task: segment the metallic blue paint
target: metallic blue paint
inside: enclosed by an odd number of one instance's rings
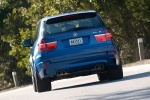
[[[104,34],[104,29],[108,29],[107,28],[105,25],[97,28],[91,28],[79,30],[65,32],[63,33],[51,34],[47,35],[43,35],[44,27],[44,22],[48,20],[49,19],[61,16],[66,16],[66,15],[83,13],[88,12],[93,12],[97,13],[94,11],[85,11],[83,12],[78,12],[62,14],[50,17],[47,17],[40,20],[38,35],[36,40],[35,41],[33,46],[32,49],[30,57],[30,62],[32,73],[34,73],[34,66],[35,68],[39,74],[40,78],[52,77],[50,78],[52,78],[56,76],[57,71],[64,70],[66,70],[67,73],[72,73],[86,70],[90,70],[94,69],[95,65],[98,64],[104,64],[106,68],[110,67],[114,67],[117,66],[116,61],[116,60],[119,56],[119,53],[113,54],[115,55],[108,54],[109,51],[114,51],[119,52],[115,49],[115,45],[113,41],[99,42],[98,43],[94,37],[94,35],[99,34]],[[39,43],[42,39],[47,40],[45,41],[50,42],[57,41],[57,46],[55,50],[46,51],[42,52],[38,52],[38,45]],[[83,39],[83,44],[74,46],[70,46],[69,41],[69,39],[76,38],[78,37],[82,37]],[[45,62],[49,62],[49,64],[48,65],[43,67],[42,64]],[[72,34],[77,33],[77,37],[72,36],[74,35]],[[45,69],[45,73],[44,71]]]

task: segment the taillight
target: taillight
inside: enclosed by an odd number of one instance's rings
[[[112,34],[108,31],[110,30],[104,30],[104,34],[102,34],[94,35],[95,39],[99,42],[105,42],[111,40],[112,40]]]
[[[105,34],[98,34],[100,35],[95,35],[95,39],[99,42],[105,42],[106,41],[106,37]]]
[[[106,35],[106,37],[107,41],[112,40],[112,36],[113,37],[109,30],[104,30],[104,32]]]
[[[38,51],[41,52],[50,50],[54,50],[55,49],[57,45],[57,41],[53,42],[46,43],[46,40],[41,40],[41,41],[38,45]]]

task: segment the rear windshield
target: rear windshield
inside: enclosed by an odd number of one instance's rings
[[[64,16],[59,17],[50,19],[46,21],[45,28],[45,35],[48,34],[53,34],[63,32],[78,30],[89,28],[94,28],[99,27],[104,25],[102,21],[97,13],[92,13],[93,12],[89,13],[86,13],[76,14]]]

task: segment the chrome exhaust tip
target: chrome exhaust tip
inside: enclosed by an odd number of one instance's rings
[[[66,74],[66,71],[64,70],[62,70],[62,74]]]
[[[59,76],[60,74],[61,76],[61,71],[59,71],[55,74]]]
[[[56,73],[57,76],[66,74],[66,71],[65,70],[61,70]]]
[[[104,65],[102,64],[97,64],[95,67],[95,69],[102,70],[104,69]]]

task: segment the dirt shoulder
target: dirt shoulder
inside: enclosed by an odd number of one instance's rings
[[[1,88],[0,93],[8,91],[17,89],[29,86],[33,85],[32,84],[28,84],[26,85],[22,85],[17,87],[13,87],[2,89]]]

